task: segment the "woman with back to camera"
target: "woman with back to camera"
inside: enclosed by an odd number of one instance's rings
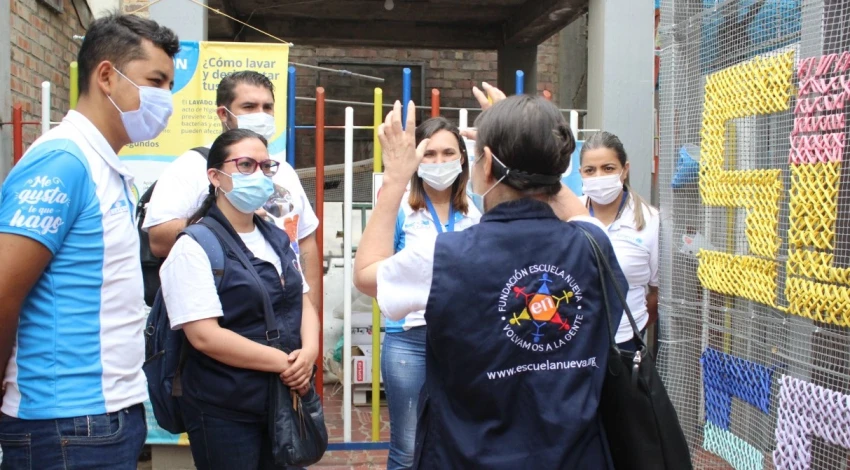
[[[583,179],[583,201],[591,214],[605,226],[620,265],[629,284],[627,302],[641,334],[658,319],[658,242],[660,218],[657,210],[649,205],[625,183],[629,173],[629,164],[623,144],[616,135],[603,131],[595,134],[583,144],[580,154],[581,175]],[[616,341],[621,349],[636,351],[634,332],[627,318],[623,316],[616,335]]]
[[[210,183],[209,194],[200,208],[187,223],[217,224],[244,253],[260,280],[241,264],[224,242],[225,262],[220,284],[217,289],[210,260],[202,246],[192,236],[180,236],[161,269],[162,290],[171,326],[183,330],[190,346],[182,371],[183,395],[178,400],[186,427],[195,464],[200,469],[237,470],[274,468],[268,420],[269,379],[280,380],[303,395],[303,400],[319,400],[311,385],[320,332],[317,313],[306,295],[307,289],[286,233],[253,213],[267,201],[274,189],[272,178],[280,163],[270,159],[265,139],[251,130],[235,129],[219,135],[210,149],[207,165]],[[263,290],[268,294],[274,311],[277,329],[283,346],[289,353],[268,345],[269,335],[264,315]]]
[[[399,102],[379,130],[386,168],[382,191],[362,239],[355,261],[355,284],[363,292],[376,297],[383,313],[393,320],[404,317],[409,311],[426,310],[426,377],[420,399],[414,468],[429,469],[612,468],[598,413],[598,407],[609,347],[609,330],[598,271],[588,233],[599,243],[622,289],[626,285],[612,249],[598,221],[590,217],[578,199],[560,182],[576,143],[559,110],[545,99],[525,95],[510,97],[493,105],[477,118],[476,158],[471,166],[472,198],[483,213],[480,223],[461,232],[439,234],[435,245],[423,245],[393,254],[389,239],[406,183],[421,162],[428,140],[415,145],[413,112],[408,111],[406,132],[402,128]],[[623,305],[613,295],[608,298],[614,323],[618,325]]]
[[[393,253],[423,244],[434,245],[438,234],[463,230],[477,223],[481,215],[467,198],[466,189],[469,178],[469,160],[459,130],[445,118],[438,117],[427,120],[415,128],[416,143],[429,139],[416,174],[410,178],[410,191],[404,196],[396,221]],[[423,310],[409,312],[404,319],[387,322],[381,358],[382,375],[385,386],[389,412],[391,436],[387,470],[407,469],[412,465],[416,424],[416,406],[425,376],[425,340],[426,324]],[[396,291],[389,287],[395,295],[406,296],[409,292],[400,289]],[[413,279],[417,278],[416,272],[410,272]]]

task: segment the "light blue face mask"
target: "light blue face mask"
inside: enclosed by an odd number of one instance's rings
[[[472,180],[473,182],[472,174],[475,166],[481,158],[475,158],[470,165],[470,178],[467,187],[467,196],[471,199],[474,206],[478,209],[481,214],[485,213],[484,201],[484,197],[503,180],[505,179],[510,172],[510,168],[507,168],[493,153],[492,157],[497,163],[506,169],[505,174],[488,189],[482,194],[476,194],[473,189]]]
[[[216,170],[221,173],[230,176],[232,180],[233,186],[229,192],[225,192],[225,196],[232,205],[239,211],[246,214],[250,214],[262,207],[274,192],[274,184],[271,178],[258,171],[248,175],[240,173],[229,174]]]

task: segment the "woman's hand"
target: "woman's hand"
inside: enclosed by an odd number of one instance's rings
[[[506,94],[497,88],[492,86],[485,82],[482,82],[483,91],[474,85],[472,91],[482,110],[485,110],[489,108],[494,104],[505,99],[506,99]],[[477,140],[477,130],[473,129],[461,129],[461,135],[471,140]]]
[[[361,237],[354,262],[353,279],[355,287],[366,295],[377,297],[377,274],[380,263],[392,256],[396,221],[407,184],[416,172],[423,158],[429,139],[424,139],[417,148],[415,144],[415,108],[412,100],[408,105],[406,121],[406,129],[402,129],[402,107],[400,102],[396,101],[392,112],[388,114],[384,123],[379,126],[377,133],[383,149],[383,161],[385,168],[381,190],[376,204]]]
[[[416,172],[424,154],[429,139],[424,139],[417,148],[415,141],[415,106],[413,101],[409,102],[407,112],[405,129],[402,125],[403,111],[401,103],[396,101],[392,111],[387,115],[384,123],[378,127],[378,137],[382,146],[383,156],[383,163],[385,167],[383,185],[400,184],[406,186],[407,183]]]
[[[311,349],[300,349],[292,352],[288,357],[288,368],[281,373],[280,377],[284,384],[293,389],[299,390],[309,386],[312,376],[313,366],[317,358],[318,352]]]
[[[506,99],[506,94],[497,88],[492,86],[485,82],[482,82],[483,91],[474,86],[473,87],[473,93],[483,111],[489,108],[494,104],[505,99]]]

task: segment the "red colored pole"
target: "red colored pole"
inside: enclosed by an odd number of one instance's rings
[[[431,90],[431,117],[440,117],[440,91],[435,88]]]
[[[12,119],[13,131],[13,165],[17,163],[23,156],[23,112],[21,104],[15,104],[13,107]]]
[[[323,234],[324,174],[325,156],[324,152],[325,134],[325,91],[323,87],[317,87],[316,92],[315,144],[316,153],[315,158],[316,205],[315,210],[319,223],[316,232],[316,239],[318,255],[320,262],[320,269],[323,269]],[[316,307],[318,312],[320,326],[319,349],[319,355],[317,359],[317,372],[316,391],[323,400],[323,360],[324,350],[323,346],[324,338],[323,320],[324,302],[323,286],[319,284],[319,303]]]

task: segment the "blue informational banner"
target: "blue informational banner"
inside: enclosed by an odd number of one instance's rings
[[[577,197],[583,195],[581,174],[580,171],[580,152],[583,145],[583,141],[577,141],[575,150],[572,155],[570,164],[567,170],[562,177],[562,182],[574,192]]]

